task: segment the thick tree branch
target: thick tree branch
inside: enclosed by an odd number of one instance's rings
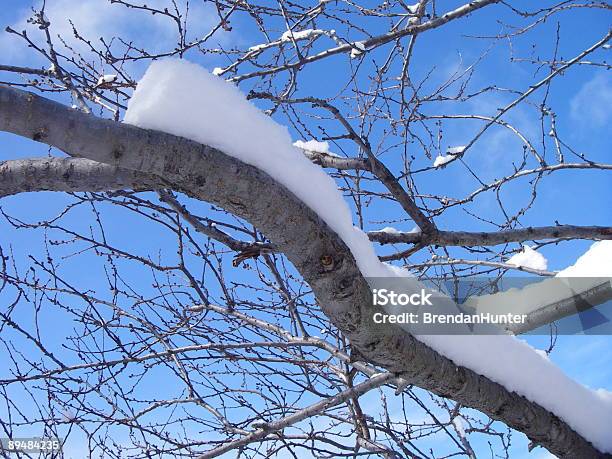
[[[159,177],[82,158],[69,158],[47,157],[29,159],[11,160],[0,162],[0,198],[19,193],[32,191],[94,192],[124,190],[146,191],[157,190],[161,200],[167,203],[177,212],[198,232],[218,241],[237,252],[254,254],[252,256],[276,250],[271,244],[244,242],[236,239],[212,225],[206,225],[190,213],[170,192],[161,189],[169,184]]]
[[[612,227],[594,226],[558,225],[554,226],[532,227],[493,232],[439,231],[430,237],[418,232],[400,232],[394,233],[382,231],[372,231],[368,233],[370,240],[383,244],[398,243],[409,243],[413,244],[425,242],[431,245],[448,246],[491,246],[513,242],[520,242],[530,240],[565,239],[612,239]]]
[[[0,162],[0,197],[27,191],[87,191],[91,192],[127,189],[140,190],[150,190],[159,189],[167,185],[161,178],[136,171],[123,169],[83,158],[63,158],[49,157],[6,161]],[[405,243],[415,244],[425,242],[431,245],[448,246],[489,246],[531,240],[562,239],[612,239],[612,227],[594,226],[558,225],[556,226],[532,227],[494,232],[439,231],[433,235],[427,236],[419,232],[396,232],[372,231],[368,232],[369,239],[380,244]],[[235,241],[239,244],[225,244],[234,250],[244,250],[250,243]],[[180,206],[176,207],[175,199],[172,206],[186,218],[187,213]],[[214,236],[211,231],[206,234],[222,242],[223,238]],[[272,246],[265,249],[274,250]]]
[[[28,191],[68,191],[72,192],[87,191],[109,191],[126,189],[139,190],[156,190],[168,185],[159,177],[130,170],[123,169],[83,158],[64,158],[51,157],[31,159],[13,160],[0,162],[0,197]],[[532,227],[492,232],[439,231],[432,235],[425,235],[420,232],[397,232],[373,231],[367,232],[370,240],[383,244],[407,243],[412,244],[425,243],[429,245],[448,246],[490,246],[532,240],[567,239],[612,239],[612,227],[601,226],[557,225],[555,226]],[[225,238],[218,229],[208,228],[204,232],[202,225],[193,225],[196,230],[224,243]],[[233,250],[240,251],[250,248],[252,243],[228,239],[226,245]],[[166,192],[164,200],[189,221],[188,214],[176,200],[168,201],[169,196]],[[271,251],[277,251],[272,245],[267,244],[264,248]],[[398,257],[389,256],[384,259],[394,259]],[[339,158],[329,157],[335,160]]]
[[[458,366],[400,329],[373,323],[369,288],[344,242],[310,209],[265,173],[205,145],[164,133],[142,129],[101,119],[69,109],[55,102],[15,89],[0,87],[0,129],[52,145],[71,155],[162,177],[172,188],[221,206],[256,225],[282,250],[312,288],[323,311],[365,358],[391,372],[399,374],[409,382],[483,412],[526,434],[533,441],[561,457],[611,457],[598,451],[560,419],[537,404],[468,369]]]
[[[50,157],[43,158],[11,160],[0,162],[0,197],[30,191],[62,191],[67,192],[92,191],[107,191],[124,189],[145,190],[156,189],[165,186],[163,179],[134,170],[123,169],[118,167],[82,158],[62,158]]]

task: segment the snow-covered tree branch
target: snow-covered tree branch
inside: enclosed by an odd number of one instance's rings
[[[612,230],[607,195],[611,167],[601,135],[609,121],[608,97],[609,7],[605,2],[545,2],[537,6],[497,1],[443,2],[259,1],[97,1],[78,7],[72,0],[33,3],[21,20],[9,19],[0,49],[28,49],[0,57],[0,288],[3,359],[0,423],[7,439],[30,435],[65,438],[63,457],[345,457],[424,458],[492,455],[509,458],[542,447],[560,458],[611,458],[612,395],[553,363],[564,345],[557,326],[572,318],[595,331],[608,322],[606,305],[612,298]],[[391,311],[371,300],[376,278],[405,282],[414,293],[428,282],[449,285],[449,306],[480,315],[511,311],[526,318],[488,333],[422,334],[403,323],[376,321]],[[514,336],[536,330],[551,343],[543,351]],[[535,283],[503,292],[502,283],[518,274]],[[468,283],[470,287],[463,305],[454,299]],[[487,281],[472,288],[474,278]]]
[[[511,407],[511,414],[501,419],[556,452],[571,451],[582,456],[592,447],[551,413],[466,368],[458,367],[409,335],[390,328],[376,329],[367,314],[369,291],[349,251],[335,233],[325,229],[326,225],[294,196],[263,173],[237,161],[212,148],[159,132],[144,130],[92,117],[28,93],[2,88],[0,92],[2,129],[26,137],[35,138],[72,155],[144,174],[161,176],[173,188],[217,204],[254,223],[285,253],[312,287],[321,306],[331,320],[349,339],[353,348],[369,361],[381,366],[414,384],[469,406],[474,406],[496,418],[500,400]],[[261,209],[272,208],[271,197],[285,212],[268,214]],[[554,422],[558,426],[554,433],[554,443],[548,443],[545,433]],[[512,423],[529,419],[531,426]]]

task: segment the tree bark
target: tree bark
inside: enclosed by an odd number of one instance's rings
[[[559,225],[555,226],[531,227],[493,232],[439,231],[431,236],[427,236],[419,232],[412,233],[408,232],[391,233],[380,231],[373,231],[368,233],[370,239],[381,244],[400,243],[415,243],[424,242],[431,245],[450,246],[491,246],[515,242],[520,242],[530,240],[539,240],[573,238],[588,239],[612,239],[612,227],[594,226]]]
[[[64,158],[50,157],[28,159],[12,160],[0,162],[0,197],[31,191],[61,191],[68,192],[91,191],[109,191],[126,189],[141,190],[150,190],[164,187],[163,180],[156,176],[147,175],[135,170],[122,169],[118,167],[81,158]]]

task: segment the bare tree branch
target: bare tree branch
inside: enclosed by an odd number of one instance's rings
[[[398,232],[372,231],[368,233],[370,239],[381,244],[400,243],[408,243],[415,244],[421,242],[433,245],[446,246],[490,246],[515,242],[520,242],[532,240],[567,239],[612,239],[612,227],[564,225],[555,225],[557,226],[532,227],[492,232],[440,231],[432,236],[426,236],[419,232]]]
[[[340,404],[345,402],[351,398],[358,397],[389,382],[394,376],[389,373],[383,373],[371,377],[366,381],[355,386],[344,390],[330,398],[324,399],[311,405],[288,416],[271,422],[259,423],[255,426],[257,430],[237,440],[230,442],[199,456],[198,459],[210,459],[266,437],[293,424],[297,423],[311,416],[315,413],[320,413]]]

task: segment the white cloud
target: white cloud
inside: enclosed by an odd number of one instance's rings
[[[572,118],[582,124],[587,124],[593,127],[602,127],[609,123],[612,115],[612,84],[612,78],[606,73],[599,73],[584,85],[570,101],[570,113]]]
[[[490,127],[467,154],[468,160],[472,166],[477,168],[477,172],[486,174],[490,178],[499,178],[500,175],[513,172],[512,161],[518,161],[523,155],[523,141],[512,130],[497,124]],[[538,137],[537,113],[524,105],[519,105],[504,115],[503,120],[508,123],[534,145]],[[497,94],[484,94],[480,97],[475,98],[466,104],[466,114],[480,115],[492,118],[499,113],[499,109],[507,105],[511,99]],[[453,135],[448,141],[455,144],[464,145],[485,125],[486,121],[463,120]],[[478,157],[477,163],[471,158]],[[467,135],[472,131],[473,135]]]
[[[86,52],[89,46],[74,37],[71,20],[81,36],[88,40],[98,49],[102,48],[100,40],[102,36],[108,44],[115,37],[121,37],[127,41],[133,41],[136,46],[145,48],[150,52],[169,51],[177,47],[178,37],[176,23],[165,15],[153,15],[147,12],[127,8],[120,4],[112,4],[106,0],[46,0],[45,13],[51,23],[50,30],[53,39],[57,46],[61,47],[58,35],[77,51]],[[37,65],[38,61],[34,57],[34,53],[25,51],[25,42],[14,35],[3,32],[0,35],[0,52],[3,56],[4,63]],[[207,33],[218,19],[207,4],[190,4],[188,23],[188,41]],[[17,31],[27,30],[29,36],[37,44],[44,44],[44,34],[35,26],[27,23],[28,19],[33,16],[31,9],[25,8],[18,12],[19,19],[9,25]],[[152,7],[171,8],[172,2],[165,0],[150,0],[146,3]],[[215,42],[227,40],[227,32],[220,31]],[[40,0],[31,3],[36,7],[40,6]],[[181,6],[185,0],[176,2]],[[116,46],[124,47],[115,42]],[[7,25],[3,23],[2,30]]]

